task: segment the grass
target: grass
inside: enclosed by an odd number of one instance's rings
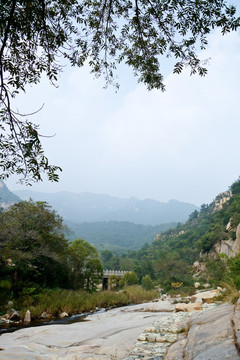
[[[229,302],[233,304],[237,304],[236,303],[239,298],[239,291],[231,278],[228,282],[222,282],[221,285],[225,290],[222,294],[216,297],[215,299],[221,301],[225,302]]]
[[[138,286],[130,286],[132,287],[127,287],[118,292],[111,291],[107,291],[92,293],[91,294],[82,290],[75,291],[71,290],[63,290],[59,289],[54,291],[49,291],[39,295],[35,301],[30,297],[26,297],[22,305],[19,304],[20,312],[20,316],[23,320],[26,311],[30,310],[32,319],[40,318],[41,314],[44,312],[56,317],[62,312],[66,312],[70,315],[94,311],[98,308],[109,308],[123,306],[130,304],[136,304],[152,300],[158,296],[157,291],[147,291]]]
[[[153,300],[154,299],[159,298],[159,293],[155,290],[146,290],[141,287],[142,286],[135,285],[134,286],[130,286],[126,287],[123,291],[123,293],[127,295],[129,299],[131,304],[137,304]]]

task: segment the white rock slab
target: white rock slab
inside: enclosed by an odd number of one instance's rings
[[[158,302],[155,302],[147,304],[142,307],[142,311],[155,312],[171,312],[175,311],[175,305],[171,303],[171,302],[167,300],[163,301],[159,300]]]
[[[87,321],[66,325],[51,325],[22,329],[12,333],[4,334],[0,336],[0,348],[3,349],[0,353],[0,359],[9,360],[40,360],[44,359],[53,360],[73,360],[110,359],[116,357],[120,360],[128,355],[139,334],[157,318],[168,316],[170,313],[148,312],[143,312],[138,310],[144,306],[142,305],[131,306],[115,309],[102,313],[95,314],[88,317]],[[143,305],[150,306],[150,303]]]

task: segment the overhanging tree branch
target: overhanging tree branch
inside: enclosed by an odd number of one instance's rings
[[[5,178],[16,172],[26,183],[42,180],[42,173],[47,173],[49,180],[58,181],[57,171],[62,170],[57,166],[49,165],[41,144],[37,126],[24,118],[14,108],[14,98],[20,91],[25,91],[26,85],[38,83],[44,72],[53,84],[57,79],[61,68],[57,60],[61,57],[68,59],[72,65],[84,66],[87,62],[95,76],[104,75],[107,84],[114,82],[117,63],[124,62],[130,66],[140,82],[144,83],[149,90],[154,88],[165,90],[164,80],[160,65],[163,57],[174,57],[176,61],[173,71],[179,74],[185,66],[189,66],[192,74],[196,72],[204,76],[207,71],[198,56],[199,49],[207,47],[207,36],[214,28],[220,28],[223,34],[238,29],[240,25],[240,19],[234,6],[228,6],[227,0],[200,1],[192,0],[59,0],[52,1],[10,0],[0,4],[0,164],[1,172],[0,177]]]

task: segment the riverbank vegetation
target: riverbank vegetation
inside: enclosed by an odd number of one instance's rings
[[[39,318],[44,311],[55,317],[64,312],[71,314],[94,311],[96,308],[120,306],[151,300],[159,295],[156,291],[150,291],[153,287],[149,286],[148,278],[148,289],[138,286],[138,276],[133,272],[126,273],[119,285],[117,279],[110,279],[110,287],[116,291],[95,292],[102,281],[103,267],[95,247],[81,239],[76,239],[69,244],[65,237],[66,230],[61,217],[44,202],[35,202],[31,200],[17,203],[5,211],[0,213],[0,310],[3,314],[8,309],[7,304],[10,300],[13,308],[20,309],[22,319],[26,310],[30,310],[32,318]]]
[[[132,304],[136,304],[150,301],[159,297],[159,293],[155,290],[150,291],[144,290],[141,286],[135,285],[133,286],[129,286],[119,291],[110,291],[112,290],[90,293],[82,289],[78,290],[54,289],[45,290],[40,293],[29,294],[26,296],[22,296],[15,300],[10,306],[20,310],[20,319],[24,319],[25,314],[27,310],[30,310],[32,320],[39,319],[44,315],[47,318],[56,318],[62,313],[66,313],[69,315],[94,312],[95,311],[102,308],[108,309]],[[8,312],[8,306],[6,305],[1,308],[2,314]]]
[[[81,239],[77,239],[69,244],[65,237],[65,229],[62,218],[44,202],[34,202],[31,200],[17,203],[12,206],[6,211],[0,213],[0,302],[9,298],[16,298],[39,292],[43,289],[63,288],[66,289],[84,289],[88,291],[94,291],[99,282],[102,281],[102,274],[103,268],[96,249],[92,245]]]

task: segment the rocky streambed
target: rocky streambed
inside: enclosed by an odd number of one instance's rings
[[[216,359],[221,360],[229,359],[234,360],[240,358],[240,303],[236,306],[229,304],[220,305],[213,302],[213,292],[197,294],[188,305],[166,297],[156,302],[113,309],[107,312],[94,314],[86,318],[88,321],[67,325],[58,325],[46,326],[24,329],[8,334],[0,335],[0,359],[13,360],[39,360],[44,359],[59,360],[63,359],[74,360],[112,359],[139,360],[212,360]]]
[[[193,313],[181,312],[174,313],[160,320],[155,321],[151,326],[147,328],[139,335],[137,340],[129,355],[125,360],[215,360],[224,360],[228,359],[235,360],[240,359],[240,309],[231,304],[224,304],[220,305],[214,304],[206,304],[201,311]]]

